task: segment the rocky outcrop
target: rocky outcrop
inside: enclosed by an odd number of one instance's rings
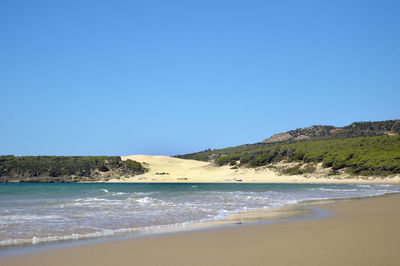
[[[336,128],[332,126],[326,126],[317,125],[305,128],[301,128],[283,133],[276,134],[262,141],[265,143],[269,143],[287,141],[295,140],[298,141],[308,139],[312,137],[322,136],[331,134],[330,131]]]
[[[347,126],[343,127],[326,126],[320,125],[316,125],[309,127],[304,128],[300,128],[282,133],[275,134],[269,138],[263,140],[262,143],[271,143],[287,141],[298,141],[310,139],[326,139],[343,138],[364,137],[368,136],[391,135],[400,135],[400,120],[386,120],[388,121],[366,122],[355,122]]]
[[[278,142],[290,140],[293,138],[291,134],[289,133],[277,133],[279,134],[275,134],[269,138],[264,140],[263,142],[267,143],[272,142]]]

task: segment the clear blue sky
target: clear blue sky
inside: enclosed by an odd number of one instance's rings
[[[88,155],[177,154],[257,142],[275,133],[316,124],[343,126],[355,121],[374,121],[400,118],[400,1],[333,0],[299,1],[207,1],[97,1],[35,1],[1,0],[0,8],[0,154],[31,155]]]

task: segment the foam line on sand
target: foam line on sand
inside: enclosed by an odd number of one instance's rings
[[[398,249],[400,242],[400,195],[388,196],[342,202],[317,206],[332,213],[332,215],[318,219],[289,221],[280,223],[230,226],[214,229],[158,235],[140,238],[127,239],[82,245],[70,246],[45,250],[36,253],[0,258],[0,265],[57,265],[61,266],[65,265],[167,265],[272,265],[399,265],[400,259],[400,253]]]

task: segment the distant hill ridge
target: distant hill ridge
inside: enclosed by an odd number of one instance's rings
[[[340,127],[321,125],[314,125],[309,127],[296,129],[281,133],[276,134],[262,141],[264,143],[271,143],[287,141],[299,141],[309,139],[329,139],[340,138],[361,137],[370,136],[393,135],[400,135],[400,120],[386,120],[388,121],[366,122],[356,122],[344,127]]]
[[[320,125],[297,129],[273,135],[261,142],[220,149],[209,149],[200,152],[175,156],[184,159],[190,159],[213,162],[216,166],[229,165],[235,170],[241,167],[250,168],[266,167],[270,169],[274,169],[280,173],[285,175],[308,174],[346,178],[352,178],[352,176],[384,176],[400,174],[400,119],[374,122],[356,122],[344,127],[324,126]]]

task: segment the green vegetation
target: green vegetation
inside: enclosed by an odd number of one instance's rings
[[[353,130],[354,132],[361,131],[378,132],[391,131],[394,133],[400,134],[400,120],[387,120],[385,121],[365,122],[355,122],[348,126],[343,127],[344,132],[345,131],[349,131]]]
[[[203,161],[209,161],[217,158],[224,155],[236,154],[261,148],[271,146],[271,144],[263,143],[258,143],[254,144],[248,144],[232,147],[221,149],[208,149],[200,152],[187,154],[183,155],[177,155],[174,157],[184,159],[189,159]]]
[[[400,120],[386,120],[388,121],[366,122],[355,122],[350,125],[344,127],[340,130],[330,136],[332,139],[343,138],[368,137],[366,136],[383,136],[388,132],[399,135],[400,133]]]
[[[341,128],[330,126],[315,126],[293,130],[277,135],[286,136],[287,141],[272,141],[268,138],[265,142],[213,150],[209,149],[201,152],[175,156],[184,159],[190,159],[213,162],[217,165],[222,165],[254,167],[266,166],[271,168],[273,163],[282,161],[295,162],[300,164],[281,170],[286,174],[297,174],[312,173],[316,171],[315,163],[322,163],[323,168],[331,168],[330,175],[335,175],[343,171],[353,175],[391,175],[400,173],[400,127],[400,119],[374,122],[356,122]]]
[[[276,162],[284,160],[289,162],[310,163],[317,163],[322,162],[322,166],[326,168],[329,167],[334,171],[344,169],[348,173],[356,175],[379,175],[400,174],[400,136],[376,136],[374,137],[369,137],[316,141],[302,142],[283,144],[277,144],[266,147],[240,153],[223,156],[219,157],[215,162],[219,165],[226,165],[233,161],[240,161],[240,166],[246,165],[252,167],[264,166]],[[285,170],[287,174],[297,174],[310,173],[315,171],[315,167],[311,167],[301,168],[301,164]]]
[[[103,173],[116,174],[131,174],[129,175],[139,174],[144,172],[147,170],[139,163],[132,160],[122,161],[119,156],[26,156],[18,157],[11,155],[6,156],[0,156],[0,176],[9,177],[39,177],[43,176],[54,177],[67,176],[90,177],[99,175],[98,171]]]
[[[286,143],[277,143],[246,145],[224,149],[212,151],[207,151],[196,154],[192,154],[180,157],[200,158],[202,159],[212,157],[217,165],[234,165],[250,167],[269,166],[270,164],[282,161],[294,162],[298,162],[298,165],[282,171],[287,174],[298,174],[311,173],[315,171],[315,166],[307,165],[311,163],[322,163],[323,168],[331,168],[331,174],[336,174],[338,170],[343,169],[346,173],[365,176],[372,175],[388,175],[400,173],[400,136],[375,136],[371,137],[307,141]]]
[[[282,170],[283,175],[284,174],[291,175],[300,175],[309,173],[313,173],[316,171],[316,167],[311,165],[306,165],[305,167],[301,167],[304,165],[300,164],[298,164],[296,165]]]
[[[272,142],[267,143],[263,142],[252,144],[248,144],[220,149],[209,149],[199,152],[182,155],[176,155],[177,158],[198,160],[203,161],[212,161],[222,156],[229,155],[237,156],[237,154],[245,152],[252,151],[259,149],[267,149],[274,146],[278,143],[283,144],[321,140],[329,140],[353,138],[376,136],[384,136],[389,132],[392,134],[400,135],[400,120],[386,120],[388,121],[368,122],[356,122],[342,128],[338,128],[331,126],[316,126],[288,131],[287,133],[291,136],[290,140],[272,143]],[[301,136],[305,136],[309,137],[299,140],[295,139]],[[234,157],[232,160],[226,158],[221,160],[233,161]]]
[[[140,173],[144,173],[147,169],[142,166],[142,164],[136,161],[129,159],[128,159],[124,162],[127,164],[128,168],[136,172]]]
[[[335,139],[352,138],[372,136],[395,135],[400,135],[400,120],[386,120],[388,121],[366,122],[356,122],[342,128],[338,128],[333,126],[327,126],[317,125],[305,128],[300,128],[275,135],[263,141],[267,143],[312,140],[322,140]]]

